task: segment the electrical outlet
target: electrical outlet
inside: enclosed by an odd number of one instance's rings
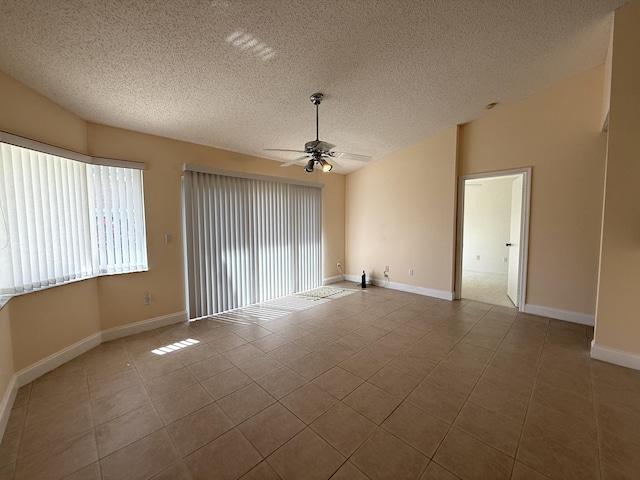
[[[503,262],[508,263],[508,257],[503,257]]]
[[[384,274],[389,273],[389,266],[385,266],[384,269],[384,273],[386,273]]]
[[[412,268],[410,269],[409,270],[409,275],[412,276],[414,275],[414,269]]]
[[[476,260],[480,260],[480,255],[476,255]]]
[[[147,290],[144,295],[144,305],[150,305],[151,303],[151,295]]]

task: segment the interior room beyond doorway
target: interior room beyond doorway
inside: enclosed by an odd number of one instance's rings
[[[522,191],[522,174],[469,179],[464,181],[464,208],[461,291],[463,298],[501,306],[517,307],[518,274],[519,240],[521,229]]]

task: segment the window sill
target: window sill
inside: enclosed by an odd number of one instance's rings
[[[9,295],[0,295],[0,310],[8,303],[11,298],[30,294],[50,289],[64,286],[79,282],[95,279],[102,277],[110,277],[138,273],[147,272],[149,271],[148,267],[143,269],[126,272],[121,272],[103,273],[98,275],[94,275],[83,278],[76,279],[35,289],[25,292]]]
[[[11,297],[9,296],[0,296],[0,310],[8,303]]]

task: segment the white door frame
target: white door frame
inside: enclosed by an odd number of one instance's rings
[[[455,275],[455,284],[454,299],[461,299],[462,279],[463,228],[464,224],[464,213],[465,181],[473,179],[481,179],[523,174],[522,224],[520,242],[521,247],[520,252],[520,262],[518,278],[520,288],[518,301],[519,307],[519,311],[524,312],[526,296],[526,287],[528,260],[528,248],[531,192],[531,179],[532,167],[523,168],[482,173],[465,175],[459,176],[458,183],[457,216],[457,235]]]

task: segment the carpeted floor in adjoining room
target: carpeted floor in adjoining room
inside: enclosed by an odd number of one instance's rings
[[[514,308],[514,305],[507,295],[507,275],[498,273],[474,272],[466,270],[462,272],[462,279],[461,292],[464,299],[477,301],[490,304]]]

